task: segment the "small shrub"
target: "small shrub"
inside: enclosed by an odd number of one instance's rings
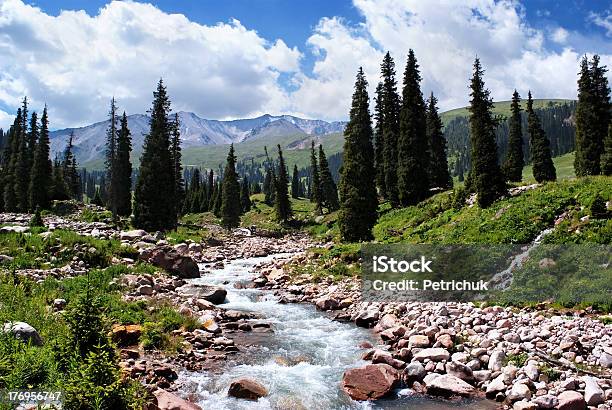
[[[590,207],[591,217],[598,219],[606,219],[608,216],[608,212],[605,201],[602,196],[598,193],[593,200]]]
[[[41,211],[39,207],[37,207],[34,214],[33,215],[29,222],[29,226],[33,228],[36,227],[44,227],[44,223],[41,215]]]
[[[527,361],[528,357],[527,353],[522,353],[518,354],[509,354],[506,359],[506,364],[512,364],[519,368],[524,366]]]
[[[452,200],[451,204],[453,209],[460,209],[464,206],[468,196],[469,192],[463,187],[458,187],[460,188],[455,189],[453,193]]]

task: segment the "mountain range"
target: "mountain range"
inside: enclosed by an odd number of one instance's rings
[[[291,135],[300,139],[308,136],[319,137],[343,131],[346,123],[342,121],[330,122],[314,119],[305,119],[289,115],[274,116],[267,114],[255,118],[224,121],[204,119],[191,112],[178,112],[182,145],[183,149],[216,145],[223,145],[233,143],[239,143]],[[81,164],[97,162],[104,158],[107,130],[110,124],[110,119],[83,127],[58,130],[50,132],[50,149],[53,157],[64,150],[67,144],[70,134],[73,133],[74,150],[77,160]],[[128,115],[128,126],[132,135],[132,142],[135,154],[141,152],[145,136],[149,131],[149,116],[141,114]]]

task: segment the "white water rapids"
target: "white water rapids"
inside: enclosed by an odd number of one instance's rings
[[[204,409],[218,410],[253,409],[364,409],[375,408],[398,409],[452,409],[469,407],[473,410],[494,408],[491,403],[482,401],[462,401],[452,403],[410,394],[408,389],[399,390],[388,399],[372,403],[352,401],[341,389],[342,375],[346,369],[367,364],[359,358],[364,351],[357,346],[366,339],[376,345],[376,339],[369,330],[357,327],[353,324],[334,321],[311,305],[301,304],[280,304],[271,292],[258,289],[234,288],[235,283],[249,280],[254,276],[253,267],[257,264],[279,255],[230,261],[222,269],[216,269],[191,282],[224,286],[228,293],[223,308],[253,312],[272,325],[273,332],[265,334],[264,342],[249,354],[249,360],[237,365],[231,365],[221,373],[191,372],[181,372],[180,380],[195,393],[199,405]],[[243,377],[251,378],[263,384],[269,390],[269,395],[254,402],[227,397],[227,392],[231,381]]]

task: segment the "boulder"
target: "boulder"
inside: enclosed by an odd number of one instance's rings
[[[122,231],[120,234],[120,238],[121,240],[134,241],[139,239],[147,235],[147,232],[143,230],[133,230],[129,231]]]
[[[156,400],[156,406],[149,407],[150,410],[156,409],[163,410],[202,410],[201,407],[193,403],[187,401],[179,397],[174,394],[164,390],[160,389],[154,391],[153,394]]]
[[[547,395],[539,396],[531,401],[537,405],[539,409],[553,409],[557,406],[559,401],[558,401],[557,397],[554,396],[549,394],[545,394]]]
[[[392,367],[386,364],[372,364],[357,368],[350,369],[344,372],[342,384],[343,389],[353,400],[376,400],[383,397],[392,391],[399,381],[399,373]]]
[[[410,385],[412,383],[416,381],[421,381],[427,374],[427,372],[423,366],[420,362],[413,362],[408,364],[405,369],[403,373],[405,382]]]
[[[333,310],[338,309],[339,305],[339,301],[328,294],[317,299],[315,302],[316,307],[321,310]]]
[[[250,400],[257,400],[261,397],[268,396],[268,391],[264,386],[258,382],[251,379],[246,378],[242,378],[232,382],[230,386],[228,391],[228,395],[233,397]]]
[[[612,368],[612,354],[610,354],[604,351],[599,358],[598,363],[599,361],[599,365],[605,368]]]
[[[488,369],[494,371],[499,371],[502,369],[506,356],[504,352],[505,351],[498,350],[494,350],[489,358]]]
[[[182,278],[188,279],[189,278],[196,278],[200,277],[199,267],[191,257],[179,254],[176,250],[169,248],[161,248],[153,251],[148,259],[148,262]]]
[[[447,374],[454,376],[458,378],[467,382],[471,382],[474,381],[474,375],[472,369],[464,364],[454,361],[446,363],[445,369]]]
[[[447,374],[442,375],[435,373],[431,373],[424,378],[424,382],[427,389],[427,394],[438,395],[447,397],[454,396],[470,396],[474,394],[475,388],[464,381],[454,376]]]
[[[227,294],[227,291],[222,287],[214,285],[206,285],[186,284],[176,289],[177,292],[185,296],[193,297],[197,299],[203,299],[209,302],[216,304],[220,304],[224,302]]]
[[[409,348],[424,348],[429,346],[430,342],[428,337],[424,335],[413,335],[409,337]]]
[[[586,403],[582,394],[572,390],[567,390],[558,395],[558,403],[557,410],[584,410],[586,407]]]
[[[43,346],[43,341],[36,329],[27,323],[23,322],[6,322],[3,327],[3,333],[10,333],[16,338],[26,343],[32,342],[31,343],[36,346]]]
[[[25,226],[22,226],[16,225],[14,226],[6,226],[0,227],[0,233],[24,233],[29,231],[29,227]]]
[[[138,345],[140,337],[142,333],[142,325],[116,325],[112,327],[111,334],[111,338],[119,347]]]
[[[534,403],[529,402],[524,400],[519,401],[515,402],[512,408],[514,410],[537,410],[538,406]]]
[[[377,363],[384,363],[389,365],[397,369],[400,369],[404,367],[405,363],[400,360],[394,359],[391,353],[387,351],[381,350],[375,350],[372,356],[372,363],[376,364]]]
[[[420,361],[428,359],[433,361],[437,361],[448,360],[450,357],[450,353],[446,349],[440,348],[427,348],[420,351],[414,355],[414,359]]]
[[[512,387],[507,397],[508,400],[512,401],[516,401],[526,399],[531,399],[531,392],[529,388],[526,384],[522,383],[515,383]]]
[[[505,375],[501,374],[498,376],[487,385],[486,392],[486,396],[490,398],[491,398],[495,397],[497,393],[506,391],[506,386],[504,382],[504,376]]]
[[[376,310],[371,309],[360,312],[355,319],[355,324],[358,326],[368,328],[372,327],[379,318],[379,312]]]
[[[588,376],[584,376],[583,380],[585,384],[584,394],[586,403],[590,406],[596,406],[605,402],[604,391],[598,384],[595,378]]]

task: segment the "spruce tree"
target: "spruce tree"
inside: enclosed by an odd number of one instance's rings
[[[343,164],[340,179],[340,207],[338,222],[342,240],[353,242],[373,239],[372,229],[376,221],[378,204],[375,181],[376,175],[374,165],[373,133],[369,109],[369,99],[367,91],[367,82],[362,68],[358,70],[350,113],[350,118],[344,132]]]
[[[222,225],[228,229],[238,227],[240,223],[241,208],[240,193],[240,186],[238,180],[238,176],[235,169],[236,161],[233,144],[231,144],[227,159],[226,166],[223,175],[221,202],[221,211]]]
[[[448,189],[452,187],[452,180],[449,173],[446,150],[446,141],[442,129],[442,123],[438,113],[437,105],[437,101],[432,92],[428,101],[426,118],[427,140],[429,142],[430,168],[429,179],[431,188],[437,188]]]
[[[528,126],[528,131],[530,138],[531,156],[533,165],[533,173],[534,177],[538,183],[556,180],[556,171],[551,156],[550,143],[544,131],[541,126],[539,118],[533,109],[533,102],[531,92],[529,92],[527,104]]]
[[[601,159],[602,174],[609,176],[612,175],[612,121],[608,127],[608,132],[606,138],[604,142],[604,153]]]
[[[382,85],[383,83],[381,109],[382,107],[382,125],[385,177],[385,198],[389,200],[392,206],[395,207],[400,203],[399,182],[399,157],[401,153],[400,140],[400,118],[402,106],[397,90],[397,82],[395,76],[395,64],[389,52],[387,52],[381,65]]]
[[[513,182],[520,182],[522,179],[522,172],[524,164],[523,150],[522,127],[520,97],[518,92],[514,89],[511,105],[511,115],[509,122],[508,150],[506,160],[503,167],[504,173],[506,180]]]
[[[596,98],[594,90],[593,80],[587,57],[585,55],[581,61],[581,67],[578,82],[578,99],[575,116],[576,120],[575,153],[574,167],[576,176],[598,175],[601,171],[600,166],[601,147],[596,128],[597,117]]]
[[[219,180],[216,185],[216,189],[215,193],[213,209],[213,214],[218,217],[221,217],[222,197],[222,188],[223,180]]]
[[[323,204],[330,213],[339,209],[339,203],[336,184],[333,180],[329,167],[322,145],[319,145],[319,163],[321,191]]]
[[[22,112],[21,108],[18,108],[16,117],[10,131],[9,140],[5,149],[6,160],[4,180],[4,193],[3,191],[4,207],[5,211],[10,212],[17,211],[17,201],[15,187],[16,178],[15,174],[17,169],[20,145],[20,140],[22,136]]]
[[[268,167],[266,167],[265,175],[263,183],[264,202],[269,206],[273,205],[273,192],[274,188],[273,185],[272,170]]]
[[[36,147],[38,140],[40,136],[40,128],[38,122],[38,117],[36,112],[33,112],[30,119],[30,126],[28,136],[28,143],[27,141],[28,149],[28,166],[31,168],[33,164]]]
[[[71,132],[68,143],[65,149],[62,164],[62,172],[64,183],[67,188],[67,193],[69,197],[81,201],[81,191],[80,176],[79,176],[77,163],[73,152],[74,144],[73,146],[74,132]]]
[[[323,197],[321,189],[321,183],[319,167],[316,154],[314,141],[312,141],[311,146],[311,168],[310,191],[310,202],[315,203],[315,212],[318,216],[322,214],[323,203]]]
[[[374,130],[375,170],[376,168],[376,183],[380,195],[384,197],[386,196],[385,174],[385,162],[384,135],[383,124],[384,118],[382,109],[383,99],[383,86],[382,82],[379,82],[376,89],[374,116],[376,123]]]
[[[17,151],[13,154],[16,156],[14,164],[14,178],[15,206],[17,211],[22,212],[27,212],[29,207],[29,197],[28,193],[29,183],[29,178],[31,170],[30,157],[30,151],[28,145],[28,118],[27,97],[24,97],[21,113],[21,123],[19,129],[19,139],[16,145]]]
[[[274,204],[276,219],[284,223],[290,220],[293,214],[288,191],[288,179],[287,170],[280,145],[277,145],[279,158],[278,171],[276,179],[275,192],[275,200]]]
[[[114,97],[110,101],[109,118],[109,126],[107,130],[106,141],[106,156],[105,160],[106,172],[106,189],[108,201],[107,206],[112,213],[114,220],[118,215],[118,207],[119,171],[117,168],[117,154],[118,124],[118,118],[116,102]]]
[[[30,210],[34,210],[38,208],[43,209],[49,208],[50,204],[50,188],[52,185],[52,164],[50,158],[49,135],[47,107],[45,105],[41,119],[40,136],[36,145],[31,173],[29,191],[29,200]]]
[[[182,155],[180,141],[180,126],[178,113],[175,113],[174,120],[172,124],[172,131],[170,149],[173,166],[173,177],[175,188],[174,200],[175,212],[178,216],[184,200],[185,191],[181,161]]]
[[[477,199],[480,206],[485,209],[506,192],[505,183],[498,163],[497,152],[497,147],[495,139],[495,130],[497,126],[497,122],[492,113],[493,104],[489,91],[485,86],[483,78],[484,71],[477,57],[473,66],[473,76],[470,83],[471,97],[469,110],[470,136],[472,153],[471,158],[472,167],[468,178],[472,189],[477,193]]]
[[[66,200],[70,198],[67,185],[65,181],[63,172],[64,168],[61,161],[57,155],[53,163],[52,176],[51,197],[55,200]]]
[[[590,69],[593,90],[594,104],[594,113],[595,119],[592,125],[594,134],[599,153],[600,161],[600,173],[602,172],[601,165],[601,156],[603,156],[605,151],[605,146],[604,142],[608,133],[608,127],[612,119],[612,106],[610,102],[610,90],[606,73],[608,71],[606,66],[600,64],[600,57],[596,53],[592,58]]]
[[[397,146],[398,156],[397,164],[398,190],[399,200],[402,206],[415,205],[428,197],[429,193],[428,171],[429,167],[427,138],[426,133],[426,110],[420,86],[421,77],[413,50],[409,50],[408,58],[403,82],[402,103],[400,114],[400,132]]]
[[[134,223],[136,227],[150,231],[174,229],[177,225],[176,201],[174,197],[176,190],[174,174],[174,167],[170,150],[170,137],[172,130],[172,125],[169,119],[170,101],[161,78],[154,94],[154,99],[150,113],[150,131],[145,137],[143,151],[140,162],[140,171],[136,185],[134,200]]]
[[[298,169],[296,164],[294,167],[292,176],[291,189],[291,194],[292,198],[296,199],[299,198],[300,194],[300,184],[301,186]]]
[[[132,150],[131,137],[131,133],[128,127],[127,115],[124,111],[120,121],[120,127],[117,140],[116,161],[117,176],[115,180],[117,187],[115,191],[116,197],[116,211],[119,216],[129,216],[132,211],[132,197],[131,193],[132,181],[132,165],[130,159],[130,155]]]
[[[245,213],[249,211],[251,209],[252,205],[250,198],[250,184],[249,186],[248,178],[244,175],[241,185],[241,193],[240,197],[242,212]]]

